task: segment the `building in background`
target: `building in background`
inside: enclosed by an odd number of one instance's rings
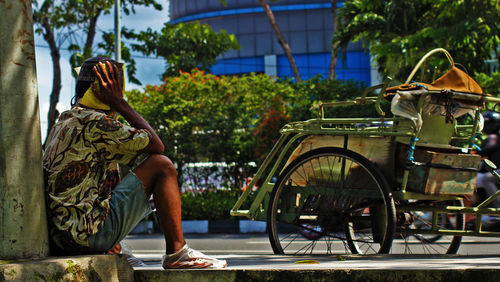
[[[234,33],[241,46],[241,50],[228,52],[218,59],[218,63],[212,68],[212,73],[220,75],[234,75],[254,72],[267,74],[284,78],[293,76],[289,63],[270,25],[263,9],[257,0],[227,0],[227,6],[222,5],[219,0],[170,0],[170,23],[175,23],[199,21],[200,23],[209,24],[215,32],[224,29],[230,34]],[[325,78],[328,76],[333,28],[333,18],[330,9],[331,5],[329,0],[282,0],[275,2],[269,2],[277,23],[291,48],[302,78],[307,79],[320,74]],[[366,49],[359,43],[349,44],[345,59],[339,55],[336,70],[337,79],[352,79],[361,81],[368,85],[379,83],[378,75],[370,63],[370,56]],[[342,5],[344,1],[339,1],[338,6]]]

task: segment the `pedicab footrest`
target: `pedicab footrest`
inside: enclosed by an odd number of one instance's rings
[[[477,172],[481,161],[481,157],[477,155],[459,153],[457,152],[450,152],[436,151],[431,148],[426,147],[422,148],[416,147],[414,155],[414,165],[411,166],[406,189],[408,191],[417,192],[429,195],[454,195],[461,196],[472,195],[474,192]],[[400,164],[406,164],[406,152],[404,144],[399,144],[398,149],[398,160]],[[399,168],[398,175],[402,176],[403,170]]]

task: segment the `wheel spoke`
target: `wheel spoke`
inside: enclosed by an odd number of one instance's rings
[[[394,203],[388,192],[387,184],[381,173],[368,160],[356,153],[340,148],[319,148],[306,153],[293,160],[283,171],[273,189],[268,212],[269,235],[273,249],[277,253],[285,254],[354,253],[371,253],[386,252],[390,249],[394,225],[395,212]],[[383,241],[382,235],[373,234],[387,234],[388,239]],[[363,191],[372,191],[368,195]]]
[[[404,248],[393,248],[392,253],[419,254],[450,254],[457,252],[461,242],[461,236],[451,236],[447,235],[443,236],[439,234],[405,234],[401,233],[400,235],[404,240]],[[463,206],[463,201],[413,201],[407,204],[417,211],[411,213],[415,219],[413,223],[408,225],[402,226],[402,230],[412,230],[416,229],[425,230],[433,230],[432,219],[432,212],[421,212],[417,209],[422,206],[432,206],[437,208],[450,205],[457,206]],[[455,214],[439,213],[436,228],[441,229],[464,230],[465,224],[465,216],[462,214]],[[410,238],[414,238],[413,242]]]
[[[297,236],[295,237],[294,238],[294,239],[290,241],[289,242],[287,245],[285,245],[283,249],[289,248],[287,247],[289,246],[296,240],[298,236]],[[292,235],[298,235],[296,234],[290,234],[290,235],[285,238],[285,239],[291,236]],[[284,239],[283,241],[285,241]]]

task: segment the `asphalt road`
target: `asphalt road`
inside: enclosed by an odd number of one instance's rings
[[[186,235],[186,240],[189,246],[207,254],[216,255],[266,255],[272,255],[273,253],[267,234],[204,234],[200,235]],[[165,250],[165,244],[162,235],[154,234],[152,235],[140,235],[128,236],[124,241],[132,250],[135,256],[152,259],[154,258],[159,259]],[[470,256],[481,255],[485,255],[500,256],[500,238],[492,238],[464,237],[458,253],[458,255]],[[393,253],[402,254],[407,246],[402,239],[395,239],[392,246]],[[422,245],[416,240],[412,240],[409,244],[416,245]],[[442,242],[446,242],[446,239],[441,239]]]

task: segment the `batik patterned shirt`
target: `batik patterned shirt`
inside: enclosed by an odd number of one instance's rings
[[[123,124],[101,111],[74,106],[71,110],[62,113],[58,121],[53,127],[47,139],[43,161],[44,168],[46,175],[46,191],[48,207],[50,216],[50,232],[54,242],[60,247],[67,248],[82,246],[88,246],[88,238],[100,230],[109,212],[109,202],[113,188],[120,182],[118,164],[131,164],[136,158],[139,151],[147,146],[151,138],[150,132],[143,130],[139,130]]]

